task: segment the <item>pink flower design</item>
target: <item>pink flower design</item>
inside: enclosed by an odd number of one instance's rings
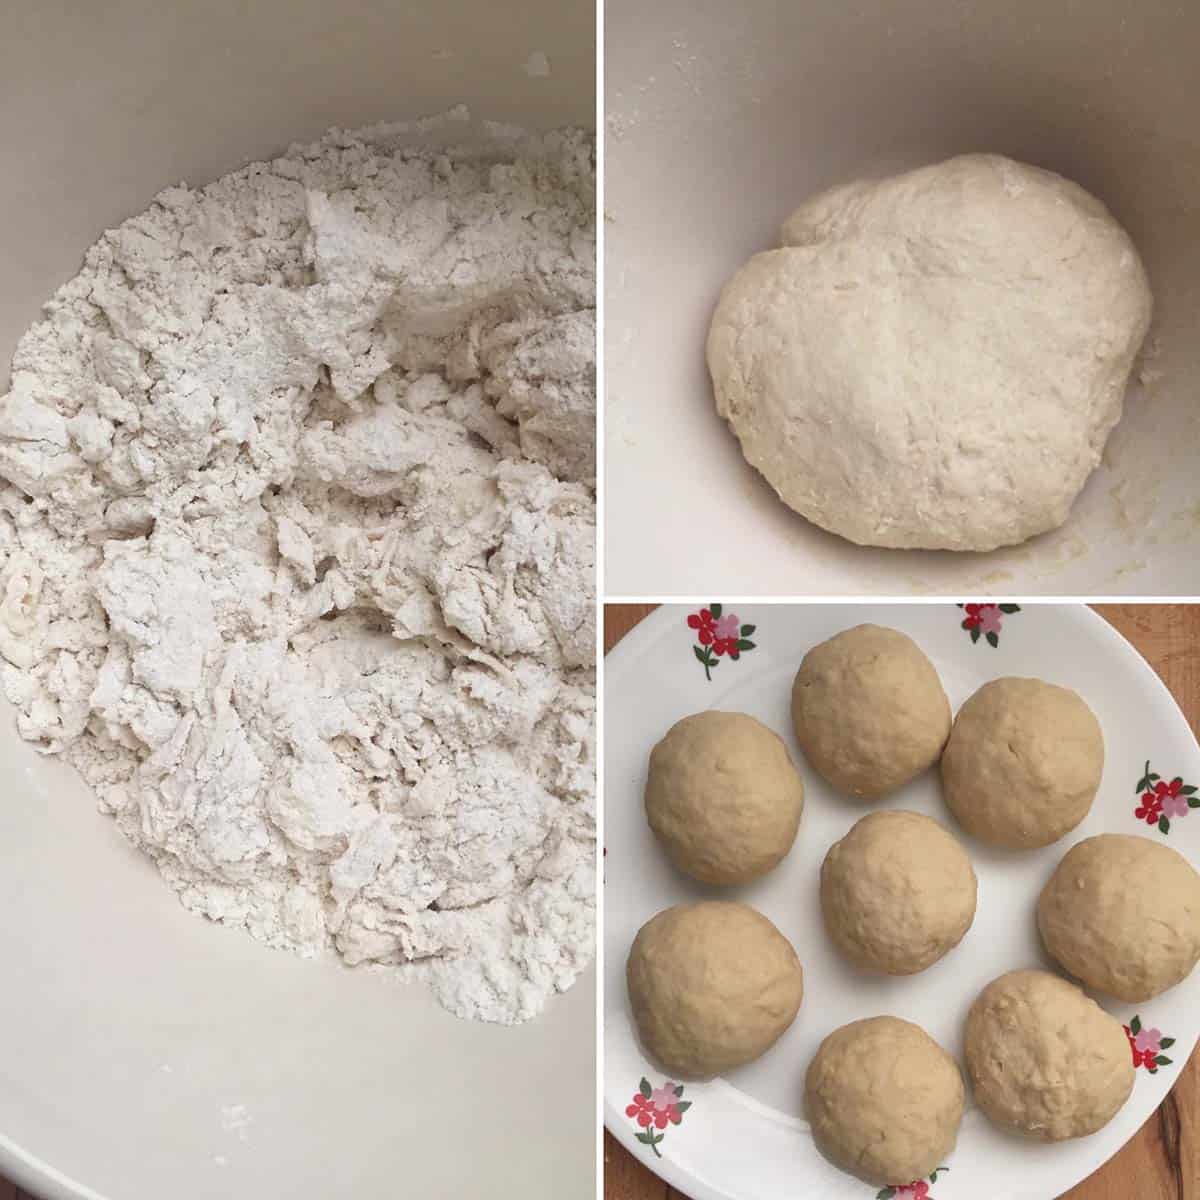
[[[736,640],[739,636],[740,628],[738,615],[730,613],[719,618],[715,623],[716,637],[727,640],[731,639]]]
[[[656,1109],[665,1111],[676,1106],[675,1083],[668,1081],[661,1087],[652,1090],[650,1099],[651,1103]]]
[[[1139,1016],[1134,1015],[1129,1025],[1123,1026],[1130,1048],[1133,1065],[1135,1069],[1144,1067],[1150,1074],[1156,1074],[1159,1067],[1171,1065],[1173,1060],[1161,1053],[1175,1044],[1175,1038],[1164,1037],[1158,1028],[1144,1029]]]
[[[979,623],[981,631],[985,634],[990,633],[998,634],[1001,630],[1003,622],[1003,615],[998,605],[983,605]]]
[[[1133,1039],[1134,1046],[1143,1054],[1151,1050],[1156,1056],[1161,1047],[1162,1032],[1156,1028],[1148,1029],[1143,1028]]]

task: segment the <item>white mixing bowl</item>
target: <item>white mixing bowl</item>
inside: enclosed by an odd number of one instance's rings
[[[1192,594],[1200,591],[1200,438],[1197,351],[1200,341],[1200,7],[1175,0],[1047,4],[1042,0],[835,0],[788,3],[783,0],[609,0],[606,27],[607,160],[606,165],[606,591],[611,595],[1012,594]],[[751,253],[777,245],[779,224],[802,199],[839,181],[891,172],[968,151],[998,152],[1055,170],[1102,198],[1134,239],[1149,270],[1157,308],[1150,338],[1158,345],[1097,470],[1063,528],[1016,548],[984,555],[863,549],[825,533],[788,510],[742,457],[736,440],[715,413],[703,355],[708,324],[720,287]]]
[[[0,1174],[45,1197],[138,1200],[262,1197],[266,1200],[475,1196],[583,1200],[595,1195],[594,971],[534,1022],[511,1029],[459,1021],[440,1010],[423,989],[402,987],[383,976],[281,954],[184,912],[150,865],[127,846],[75,775],[21,743],[4,708],[0,727]],[[101,6],[50,0],[8,10],[0,62],[0,138],[7,180],[0,192],[0,354],[5,364],[19,335],[101,230],[140,210],[169,182],[201,183],[327,128],[425,116],[464,102],[480,117],[538,127],[594,123],[593,9],[587,2],[442,0],[435,4],[382,4],[367,0],[111,0]]]

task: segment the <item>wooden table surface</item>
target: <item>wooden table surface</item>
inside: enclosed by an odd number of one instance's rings
[[[1194,1053],[1165,1102],[1116,1156],[1066,1195],[1067,1200],[1200,1200],[1200,1055]],[[1145,605],[1125,604],[1092,606],[1137,648],[1168,686],[1195,733],[1200,727],[1200,605]],[[605,1200],[686,1200],[682,1193],[670,1188],[605,1132]],[[655,606],[647,605],[611,605],[605,607],[605,650],[609,649]],[[0,1200],[10,1199],[0,1189]]]

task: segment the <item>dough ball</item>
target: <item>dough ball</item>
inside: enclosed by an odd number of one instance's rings
[[[780,736],[746,714],[709,711],[689,716],[676,723],[652,751],[644,803],[649,824],[669,857],[681,871],[707,884],[747,883],[773,869],[790,850],[797,832],[803,806],[803,785]]]
[[[873,1185],[902,1185],[925,1177],[942,1164],[954,1147],[964,1108],[964,1087],[956,1061],[918,1026],[889,1015],[847,1023],[825,1038],[808,1068],[805,1085],[805,1110],[818,1148],[838,1166]]]
[[[781,249],[755,255],[725,286],[713,318],[706,348],[717,408],[741,443],[743,454],[790,507],[817,525],[863,545],[981,551],[1017,543],[1063,524],[1121,414],[1127,380],[1150,321],[1153,297],[1134,244],[1100,202],[1076,185],[1050,172],[992,155],[971,154],[887,179],[851,183],[819,194],[796,211],[783,228]]]
[[[1040,895],[1037,911],[1038,925],[1047,951],[1069,972],[1090,987],[1130,1003],[1146,1001],[1186,979],[1200,958],[1200,876],[1178,852],[1161,843],[1137,836],[1107,834],[1089,838],[1075,845],[1063,858]]]
[[[1121,1024],[1075,986],[1052,973],[1036,970],[1017,970],[995,980],[984,989],[971,1007],[966,1024],[965,1056],[976,1102],[991,1120],[1003,1128],[1047,1142],[1089,1135],[1107,1124],[1129,1097],[1135,1077],[1128,1041]]]
[[[712,901],[669,908],[648,921],[637,934],[627,961],[627,982],[635,1023],[645,1048],[663,1067],[683,1077],[709,1077],[759,1058],[784,1032],[798,1013],[803,993],[803,972],[794,948],[766,917],[745,904]]]
[[[1038,680],[1008,677],[990,681],[973,694],[959,710],[941,765],[944,797],[962,827],[984,842],[1014,848],[1033,848],[1051,844],[1080,823],[1088,813],[1100,782],[1104,760],[1104,743],[1100,725],[1086,703],[1074,691]]]
[[[873,625],[860,625],[841,633],[810,650],[802,662],[792,689],[792,715],[796,736],[810,764],[839,791],[860,798],[881,798],[903,786],[938,760],[951,728],[951,709],[933,665],[912,639],[897,631]]]
[[[960,942],[972,924],[976,910],[977,880],[967,854],[961,844],[935,820],[914,812],[882,811],[864,816],[827,854],[821,870],[820,893],[825,923],[830,935],[849,959],[858,965],[894,975],[911,975],[933,964]]]

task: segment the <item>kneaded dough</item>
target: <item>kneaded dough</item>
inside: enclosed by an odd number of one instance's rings
[[[1047,951],[1069,972],[1090,987],[1129,1003],[1146,1001],[1186,979],[1200,958],[1200,876],[1183,856],[1168,846],[1140,836],[1105,834],[1083,840],[1066,853],[1043,890],[1037,906],[1038,926]]]
[[[805,1109],[818,1148],[836,1165],[871,1184],[901,1186],[925,1177],[942,1164],[954,1147],[964,1108],[964,1087],[956,1061],[918,1026],[890,1015],[845,1024],[824,1039],[808,1069],[805,1084]]]
[[[1071,983],[1043,970],[1016,970],[993,981],[978,996],[968,1014],[965,1037],[966,1062],[976,1102],[993,1122],[1010,1130],[1048,1143],[1088,1135],[1103,1127],[1128,1099],[1135,1079],[1131,1053],[1122,1025]]]
[[[746,904],[710,901],[667,909],[648,921],[637,934],[627,961],[627,983],[634,1019],[644,1047],[663,1067],[683,1077],[709,1077],[751,1061],[769,1049],[795,1019],[803,997],[803,971],[793,946],[766,917]]]
[[[1074,691],[1036,679],[1007,677],[987,682],[966,701],[957,715],[941,764],[944,798],[962,828],[985,842],[1012,848],[1033,848],[1051,844],[1080,823],[1088,813],[1100,783],[1104,761],[1104,743],[1100,725],[1088,705]]]
[[[1127,379],[1150,322],[1152,298],[1144,269],[1132,242],[1098,199],[1056,174],[994,155],[971,154],[880,181],[858,181],[821,193],[798,209],[783,227],[782,248],[754,256],[724,288],[711,325],[706,352],[719,412],[739,439],[745,456],[790,507],[818,525],[861,545],[981,551],[1014,544],[1063,524],[1121,414]]]
[[[792,689],[792,718],[797,739],[811,765],[840,792],[862,799],[878,799],[898,789],[937,761],[952,727],[950,706],[933,665],[912,639],[893,629],[867,624],[849,629],[811,649],[802,661]]]
[[[790,850],[797,832],[803,806],[804,787],[780,736],[747,714],[708,711],[683,718],[672,727],[651,753],[644,802],[648,822],[669,857],[681,871],[705,883],[728,885],[748,882],[772,870]]]
[[[838,947],[857,965],[895,975],[909,975],[926,969],[959,943],[975,919],[978,882],[968,856],[961,844],[938,822],[917,812],[883,811],[864,816],[828,851],[820,873],[820,895],[826,928]]]

